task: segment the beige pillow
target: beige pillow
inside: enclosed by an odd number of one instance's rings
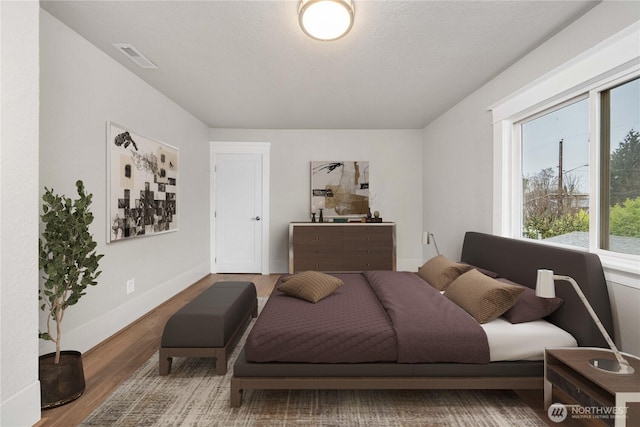
[[[473,268],[471,265],[454,262],[446,258],[442,255],[439,255],[427,261],[418,271],[418,275],[435,288],[441,291],[443,290],[462,274]]]
[[[445,290],[444,295],[454,302],[474,317],[481,324],[491,321],[500,316],[509,309],[514,306],[518,298],[525,288],[500,282],[483,274],[476,270],[470,270],[459,277]]]
[[[277,289],[291,296],[309,301],[315,303],[329,295],[343,285],[343,281],[333,276],[323,273],[315,271],[306,271],[288,277]]]

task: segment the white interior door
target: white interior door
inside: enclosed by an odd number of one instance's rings
[[[215,260],[216,272],[223,273],[262,273],[262,223],[263,219],[262,204],[262,155],[253,153],[218,153],[216,157],[215,172],[215,187],[214,191],[215,203]]]

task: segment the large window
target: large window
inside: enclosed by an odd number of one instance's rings
[[[609,277],[618,282],[640,287],[640,163],[640,23],[629,27],[524,87],[491,107],[494,133],[494,195],[493,232],[501,235],[581,248],[598,254]]]
[[[582,99],[554,109],[520,123],[522,150],[522,237],[549,240],[588,248],[589,212],[589,108],[588,99]]]
[[[601,208],[602,228],[600,243],[601,248],[617,252],[640,255],[640,77],[601,93],[601,140],[603,156],[601,188],[602,200]]]
[[[522,209],[520,213],[522,228],[521,237],[559,243],[588,249],[590,245],[590,224],[600,224],[595,233],[598,238],[595,244],[598,248],[625,254],[640,255],[640,77],[629,81],[586,94],[543,111],[516,123],[515,128],[520,131],[522,185],[521,190]],[[599,166],[592,170],[589,163],[591,150],[600,151]],[[599,105],[600,115],[595,117],[598,123],[589,123],[591,104]],[[590,175],[598,172],[601,185],[597,188],[590,188]],[[599,127],[600,135],[594,144],[590,144],[591,127]],[[599,200],[598,209],[590,211],[591,199]],[[594,213],[598,221],[590,221]]]

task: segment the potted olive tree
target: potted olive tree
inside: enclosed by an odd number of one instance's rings
[[[67,308],[77,303],[85,293],[86,288],[97,284],[96,279],[101,273],[98,269],[99,261],[103,256],[96,254],[95,249],[97,245],[89,231],[89,226],[94,219],[90,209],[92,194],[86,194],[83,182],[79,180],[76,184],[79,199],[73,200],[63,195],[54,194],[53,189],[44,188],[42,220],[44,227],[39,243],[39,267],[44,276],[39,289],[40,308],[47,313],[46,331],[38,333],[40,338],[55,343],[56,351],[39,357],[39,377],[41,385],[41,408],[49,408],[62,405],[76,399],[83,393],[85,386],[81,353],[76,351],[61,351],[61,325]]]

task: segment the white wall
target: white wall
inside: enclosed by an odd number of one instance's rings
[[[88,191],[94,194],[92,209],[95,219],[90,229],[98,243],[97,252],[105,254],[99,267],[103,271],[97,286],[89,288],[79,303],[68,310],[63,325],[63,349],[72,349],[84,352],[205,275],[209,273],[209,208],[208,127],[92,45],[48,13],[41,11],[40,176],[40,194],[45,186],[75,198],[75,181],[82,178]],[[179,231],[107,244],[106,181],[106,121],[113,121],[143,135],[179,148],[178,206],[180,218]],[[126,280],[135,278],[135,293],[126,295]],[[51,344],[41,343],[41,353],[53,350]]]
[[[372,200],[372,210],[379,210],[383,220],[397,223],[397,269],[414,271],[423,263],[421,239],[422,227],[422,142],[420,130],[267,130],[211,129],[211,141],[228,142],[271,142],[270,217],[270,272],[275,273],[288,272],[288,222],[309,220],[310,190],[310,162],[326,160],[361,160],[370,162],[370,188]]]
[[[465,230],[472,230],[491,233],[492,229],[493,135],[489,106],[635,22],[640,20],[640,9],[637,2],[603,2],[568,27],[469,96],[424,128],[424,227],[436,235],[441,251],[450,257],[459,257]],[[640,290],[621,287],[609,281],[615,313],[616,338],[623,349],[640,355],[640,343],[637,337],[637,326],[640,322]],[[431,246],[425,249],[426,258],[434,253]]]
[[[39,5],[37,1],[25,2],[0,2],[0,39],[1,43],[0,96],[1,100],[0,123],[0,426],[17,426],[32,425],[40,419],[40,392],[37,367],[38,341],[36,332],[38,321],[37,295],[38,273],[37,269],[38,207],[38,33]]]

